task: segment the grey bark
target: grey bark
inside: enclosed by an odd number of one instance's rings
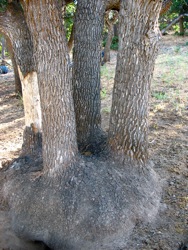
[[[73,59],[74,63],[73,70],[73,96],[75,107],[76,123],[78,143],[80,150],[92,151],[92,148],[98,148],[98,145],[103,137],[101,129],[101,117],[100,110],[101,106],[100,95],[100,72],[101,50],[101,46],[104,12],[105,10],[104,1],[96,0],[98,1],[88,0],[90,1],[82,0],[78,2],[77,11],[75,15],[75,23],[74,46]]]
[[[144,0],[142,6],[139,1],[122,1],[122,7],[119,19],[119,49],[113,94],[112,107],[111,112],[109,132],[109,144],[112,151],[115,155],[119,156],[122,161],[127,158],[139,161],[141,163],[146,161],[148,157],[148,137],[148,105],[151,79],[152,77],[156,53],[157,51],[157,42],[160,36],[160,32],[158,26],[159,11],[161,6],[161,2],[156,3],[152,1],[148,1]]]
[[[71,165],[75,160],[77,152],[76,137],[75,120],[72,95],[72,91],[69,64],[69,58],[66,38],[64,33],[64,29],[62,23],[62,15],[60,6],[58,0],[55,1],[51,0],[35,0],[27,1],[22,1],[27,22],[32,35],[35,53],[34,55],[38,77],[38,83],[41,100],[43,135],[42,148],[43,146],[43,153],[44,171],[48,172],[51,175],[55,175],[62,174],[63,169]]]
[[[33,47],[31,37],[26,23],[23,14],[21,6],[18,3],[14,2],[10,4],[9,3],[6,12],[1,12],[0,15],[0,31],[4,34],[10,39],[17,64],[17,66],[19,66],[22,73],[26,77],[27,73],[34,70],[33,55]]]

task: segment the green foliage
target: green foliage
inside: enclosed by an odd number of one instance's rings
[[[101,99],[104,99],[106,96],[107,92],[105,88],[102,88],[101,93],[100,91]]]
[[[5,10],[8,3],[8,1],[6,0],[0,0],[0,11],[4,11]]]
[[[158,100],[164,100],[168,97],[167,96],[165,92],[162,92],[158,91],[160,92],[157,91],[153,93],[152,92],[152,97],[154,97]]]
[[[183,14],[188,13],[188,0],[172,0],[172,4],[169,11],[164,15],[160,18],[160,27],[161,31],[163,29],[176,18],[180,15]],[[178,24],[176,24],[171,28],[176,32],[174,33],[179,35],[180,29],[179,25]],[[184,27],[185,29],[188,28],[188,17],[184,17]]]
[[[67,5],[64,19],[65,20],[65,24],[66,36],[68,40],[69,40],[71,33],[73,25],[73,20],[76,9],[76,5],[75,3],[71,3]]]

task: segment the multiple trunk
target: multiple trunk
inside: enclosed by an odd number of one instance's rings
[[[101,50],[101,43],[103,27],[103,21],[105,8],[104,1],[98,0],[95,1],[91,0],[78,1],[77,10],[75,16],[74,50],[73,57],[74,64],[73,69],[73,96],[75,107],[76,121],[77,137],[80,150],[93,151],[98,147],[103,137],[101,129],[101,116],[100,111],[101,107],[100,94],[100,72]]]
[[[71,83],[70,61],[68,51],[67,43],[62,24],[62,11],[59,0],[21,0],[25,16],[33,41],[33,56],[36,70],[24,75],[24,70],[19,67],[22,82],[31,80],[38,77],[38,85],[27,84],[23,84],[23,94],[26,87],[34,96],[34,90],[38,86],[41,100],[43,135],[43,168],[48,174],[37,180],[32,179],[31,173],[24,173],[24,179],[20,173],[26,164],[15,171],[13,165],[11,178],[4,190],[9,194],[10,208],[14,218],[13,223],[14,228],[20,236],[45,242],[48,246],[54,249],[121,249],[126,247],[127,240],[135,224],[145,219],[151,220],[156,214],[159,202],[158,180],[149,167],[142,176],[135,165],[135,161],[144,162],[147,158],[147,115],[149,92],[159,34],[157,21],[162,1],[134,0],[121,0],[119,39],[119,50],[108,139],[111,151],[116,156],[123,161],[128,157],[134,160],[133,164],[123,164],[127,169],[127,173],[118,163],[107,161],[99,162],[94,158],[74,164],[77,159],[77,139],[81,149],[83,146],[87,150],[90,145],[96,145],[101,136],[100,97],[100,67],[101,43],[105,5],[105,0],[79,0],[75,21],[75,37],[73,79],[73,91]],[[37,136],[38,130],[33,123],[31,129],[25,131],[33,141],[41,141]],[[30,144],[29,139],[25,144]],[[57,178],[58,174],[62,178]]]
[[[157,43],[160,35],[158,27],[158,14],[161,7],[161,2],[156,3],[152,1],[142,1],[142,5],[138,0],[130,1],[122,1],[122,8],[120,12],[119,23],[120,23],[119,32],[119,49],[114,87],[109,132],[109,142],[111,150],[123,160],[128,156],[132,159],[142,162],[146,161],[148,157],[147,149],[148,117],[148,101],[151,81],[157,48]],[[127,16],[126,13],[130,13]]]
[[[74,161],[77,153],[76,136],[75,122],[70,75],[68,49],[65,35],[63,30],[62,21],[62,15],[58,0],[54,1],[55,0],[33,0],[29,1],[22,1],[26,18],[29,28],[31,32],[35,51],[34,57],[36,62],[36,68],[38,76],[38,83],[41,100],[43,135],[43,155],[44,169],[52,175],[61,174],[64,168],[71,165]]]

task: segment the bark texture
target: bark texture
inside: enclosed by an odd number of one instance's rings
[[[161,6],[161,2],[156,3],[152,1],[143,0],[141,5],[139,0],[130,1],[122,1],[122,7],[119,19],[119,49],[113,94],[112,107],[111,112],[109,132],[109,143],[112,151],[124,160],[127,156],[138,161],[143,162],[147,161],[148,155],[147,149],[148,147],[148,123],[148,102],[150,90],[150,86],[157,49],[157,42],[160,37],[158,26],[158,19]]]
[[[26,76],[28,72],[34,71],[33,54],[33,47],[31,37],[25,20],[21,6],[18,3],[14,2],[9,4],[8,4],[7,8],[5,12],[0,12],[0,31],[4,34],[9,37],[16,59],[17,65],[19,66],[24,77]]]
[[[59,5],[59,1],[47,0],[35,0],[27,1],[23,1],[24,11],[28,25],[32,35],[34,45],[35,57],[38,79],[39,89],[41,100],[43,135],[43,153],[44,169],[52,175],[61,174],[63,170],[74,162],[77,151],[75,121],[70,77],[68,48],[62,24],[62,19],[61,6]]]
[[[101,117],[100,110],[101,106],[100,95],[100,71],[101,49],[101,44],[103,25],[104,12],[105,10],[104,1],[96,0],[98,1],[88,0],[82,0],[78,2],[77,10],[75,16],[74,50],[73,57],[74,64],[73,69],[73,97],[75,106],[76,124],[78,143],[80,150],[88,150],[92,151],[92,147],[96,148],[96,144],[99,144],[101,140]]]

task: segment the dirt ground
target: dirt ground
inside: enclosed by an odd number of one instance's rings
[[[162,38],[155,69],[151,92],[149,116],[149,147],[150,157],[154,164],[155,169],[164,181],[164,185],[163,192],[159,214],[154,223],[146,225],[138,225],[128,243],[127,250],[184,250],[188,249],[188,69],[188,37],[182,37],[169,35]],[[14,77],[12,72],[5,75],[0,75],[0,159],[0,163],[14,158],[18,156],[22,145],[22,136],[24,125],[24,116],[22,100],[14,94]],[[112,52],[111,62],[103,66],[101,70],[102,86],[101,96],[102,100],[102,123],[103,127],[107,132],[111,103],[112,90],[116,60],[116,52]],[[20,249],[13,246],[17,241],[16,237],[10,230],[10,225],[8,217],[7,206],[1,202],[0,207],[0,249]],[[13,240],[11,247],[8,244],[9,239]],[[24,245],[22,249],[28,250],[30,248]],[[1,224],[6,224],[7,226],[3,228]],[[4,181],[0,175],[0,182]],[[3,237],[7,239],[3,244]]]

